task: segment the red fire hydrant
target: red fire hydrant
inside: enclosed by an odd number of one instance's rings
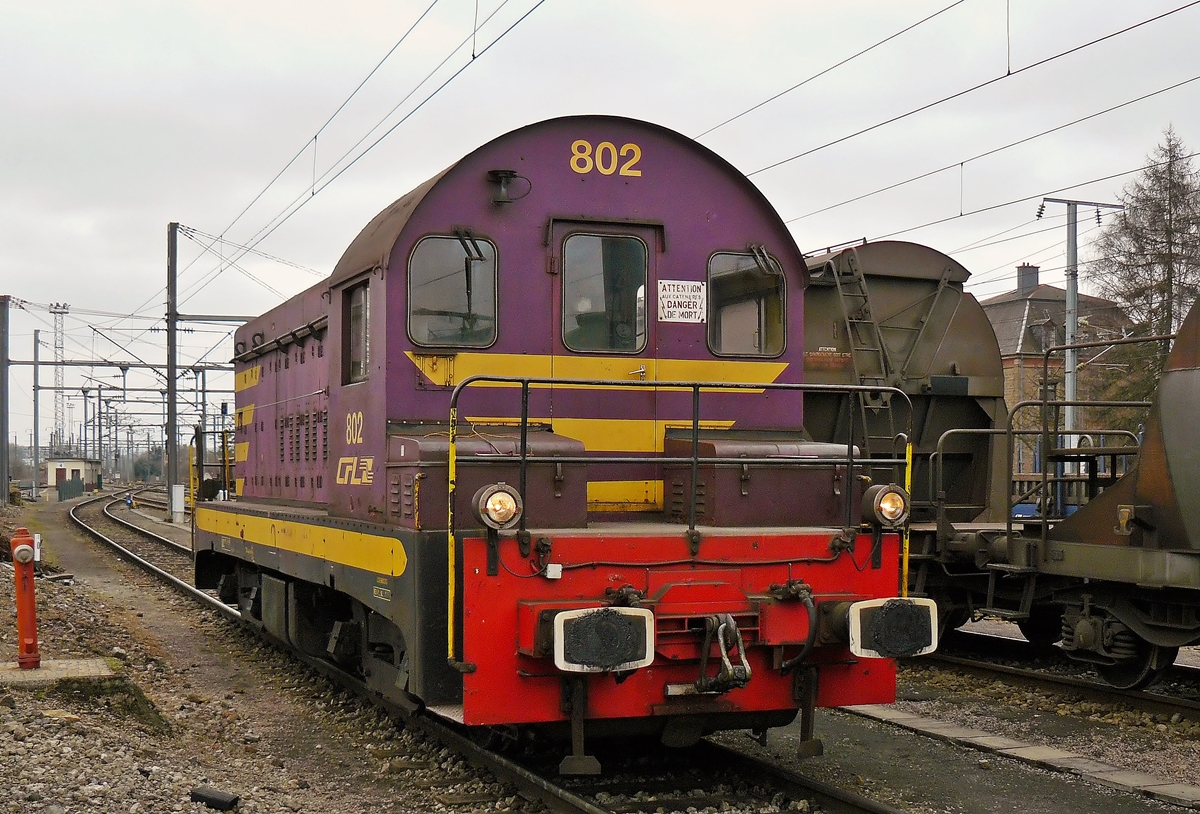
[[[10,542],[12,558],[15,570],[14,579],[16,602],[18,638],[18,668],[23,669],[31,669],[40,667],[40,654],[38,648],[36,613],[36,602],[34,584],[34,540],[27,528],[17,528]]]

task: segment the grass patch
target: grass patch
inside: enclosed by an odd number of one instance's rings
[[[93,708],[102,707],[119,716],[133,718],[152,731],[163,733],[170,731],[170,724],[159,712],[153,703],[135,684],[120,676],[101,680],[63,679],[46,691],[47,697],[61,700],[65,704],[74,704]]]

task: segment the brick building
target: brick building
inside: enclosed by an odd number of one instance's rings
[[[1006,403],[1010,410],[1021,401],[1039,399],[1043,376],[1043,359],[1046,348],[1065,343],[1066,291],[1055,286],[1039,284],[1037,266],[1023,265],[1018,268],[1018,289],[983,301],[981,305],[992,325],[999,343],[1004,369]],[[1133,324],[1114,301],[1080,293],[1078,297],[1078,342],[1118,338],[1128,333]],[[1088,383],[1095,369],[1087,366],[1105,352],[1105,348],[1080,350],[1077,390],[1080,399],[1097,397],[1089,391]],[[1014,469],[1016,473],[1036,471],[1037,440],[1026,436],[1016,447]],[[1058,398],[1063,396],[1063,354],[1059,352],[1050,357],[1048,384]],[[1040,427],[1040,412],[1027,408],[1017,413],[1014,423],[1020,430]]]

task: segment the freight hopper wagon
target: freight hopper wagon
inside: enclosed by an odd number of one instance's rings
[[[200,506],[195,515],[196,583],[219,591],[268,635],[358,676],[376,693],[470,727],[570,740],[564,773],[598,772],[584,737],[650,735],[680,746],[721,728],[764,730],[802,717],[808,753],[820,748],[811,731],[813,706],[893,701],[896,657],[927,651],[936,645],[933,603],[899,598],[899,529],[908,516],[907,493],[893,484],[867,482],[870,463],[853,444],[815,443],[803,431],[805,263],[777,214],[747,178],[705,148],[660,127],[625,119],[589,116],[548,120],[496,138],[398,200],[370,222],[345,252],[329,279],[244,326],[236,335],[238,501]]]
[[[1015,620],[1032,642],[1045,645],[1060,641],[1069,657],[1092,663],[1100,676],[1117,687],[1134,688],[1148,684],[1173,663],[1180,647],[1200,644],[1200,435],[1194,414],[1200,401],[1200,308],[1193,306],[1174,340],[1139,440],[1132,432],[1097,428],[1094,407],[1136,407],[1136,402],[1028,401],[1013,405],[1014,416],[1031,413],[1038,425],[1044,464],[1031,492],[1012,490],[1005,501],[1010,517],[999,531],[987,532],[957,527],[944,550],[946,572],[958,587],[970,593],[978,611]],[[1061,426],[1065,406],[1074,406],[1086,417],[1069,435]],[[1016,502],[1036,499],[1039,512],[1036,517],[1013,517]],[[1083,504],[1070,513],[1060,495],[1083,486]],[[1042,365],[1048,366],[1051,354],[1065,349],[1059,347],[1046,350]],[[1010,447],[1016,437],[1011,418],[1008,425]],[[1122,473],[1120,462],[1135,461]],[[1080,347],[1106,347],[1094,341]],[[1108,340],[1120,344],[1146,340]]]
[[[911,592],[936,599],[941,628],[963,625],[984,600],[973,601],[973,584],[962,577],[958,563],[969,546],[962,540],[965,528],[978,534],[1003,533],[1008,480],[1003,365],[996,336],[988,317],[974,296],[963,289],[971,273],[959,262],[930,247],[904,241],[881,241],[848,247],[806,259],[811,279],[805,295],[805,362],[807,382],[856,385],[865,388],[853,392],[815,391],[805,393],[805,426],[814,440],[860,445],[866,457],[885,460],[896,452],[903,428],[895,423],[904,412],[891,409],[892,396],[886,387],[902,390],[912,407],[911,452],[911,569],[907,579]],[[899,480],[900,472],[887,464],[870,469],[869,475],[877,481]]]

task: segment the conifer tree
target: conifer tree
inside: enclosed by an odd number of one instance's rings
[[[1145,336],[1175,333],[1200,293],[1200,176],[1193,167],[1190,153],[1170,126],[1140,174],[1126,186],[1119,198],[1125,207],[1103,231],[1093,246],[1094,257],[1088,265],[1087,276],[1096,293],[1117,302],[1136,326],[1136,333]],[[1169,342],[1130,347],[1111,354],[1112,361],[1122,360],[1127,366],[1107,389],[1109,398],[1149,399],[1156,387],[1169,350]]]

